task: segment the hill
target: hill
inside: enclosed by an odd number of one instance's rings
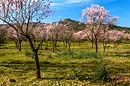
[[[69,22],[73,27],[74,30],[77,31],[83,30],[86,26],[85,24],[75,20],[67,19],[65,19],[58,22],[65,24]],[[128,27],[124,27],[113,25],[108,29],[112,30],[115,29],[120,30],[124,30],[128,32],[130,32],[130,28]]]
[[[84,30],[86,26],[85,24],[75,20],[67,19],[62,20],[58,21],[63,24],[65,24],[69,23],[75,31],[77,31]],[[124,27],[113,25],[108,29],[112,30],[116,29],[121,31],[122,30],[126,30],[124,31],[130,32],[130,27]],[[0,29],[6,28],[8,25],[4,24],[0,24]],[[53,23],[55,23],[54,21]],[[44,22],[43,24],[45,24]]]

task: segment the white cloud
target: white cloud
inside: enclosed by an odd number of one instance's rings
[[[85,0],[67,0],[67,3],[71,3],[69,4],[74,3],[78,3],[85,2]],[[88,0],[86,0],[86,1],[87,1]]]
[[[51,6],[59,6],[72,4],[82,3],[86,2],[85,3],[90,1],[92,0],[64,0],[64,3],[63,1],[59,2],[54,1],[56,2],[53,3],[52,1]]]

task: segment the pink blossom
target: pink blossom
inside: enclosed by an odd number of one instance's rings
[[[90,23],[101,22],[103,22],[106,16],[108,16],[108,12],[105,8],[98,5],[91,5],[91,7],[89,8],[84,9],[82,12],[82,16],[87,18],[89,20],[86,22]]]
[[[122,39],[123,39],[124,33],[120,31],[116,30],[111,30],[107,32],[108,36],[108,39],[111,41],[118,41]]]
[[[73,38],[78,41],[80,40],[84,40],[88,38],[88,35],[85,30],[81,30],[83,31],[79,31],[75,33],[73,33]]]

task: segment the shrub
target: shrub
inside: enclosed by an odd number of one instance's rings
[[[78,73],[75,69],[73,72],[72,70],[71,76],[72,78],[77,79],[78,77]]]
[[[34,53],[30,50],[25,50],[25,56],[32,57],[34,60],[33,54]]]
[[[44,61],[43,64],[50,64],[50,62],[46,61]]]
[[[63,50],[65,51],[60,51],[56,52],[56,55],[60,56],[69,57],[74,55],[74,51]]]
[[[56,52],[57,57],[58,56],[67,57],[80,58],[89,58],[93,57],[96,58],[104,56],[103,55],[99,53],[92,52],[84,51],[73,51],[63,50],[65,51],[60,51]]]
[[[93,57],[98,58],[96,57],[101,57],[101,54],[98,54],[94,52],[82,51],[78,51],[80,52],[75,52],[74,57],[75,58],[89,58]]]
[[[71,74],[71,78],[70,76],[71,79],[76,79],[82,81],[82,80],[86,80],[90,79],[89,76],[82,71],[73,70]]]
[[[95,78],[96,80],[109,81],[111,80],[110,75],[109,69],[108,68],[105,64],[101,63],[102,64],[98,66],[98,69],[97,67],[95,71],[96,73]]]

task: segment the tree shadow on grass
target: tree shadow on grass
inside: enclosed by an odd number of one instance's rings
[[[94,62],[95,61],[88,63],[71,63],[73,62],[67,63],[54,63],[46,61],[42,61],[44,62],[40,62],[41,68],[41,72],[49,75],[45,75],[42,79],[41,77],[41,80],[74,80],[78,78],[79,81],[84,81],[84,80],[88,81],[92,81],[93,80],[92,76],[93,77],[91,73],[90,75],[87,73],[85,73],[89,71],[87,70],[92,70],[93,68],[97,68],[98,64],[100,64],[100,63],[96,61]],[[35,62],[33,61],[24,61],[26,62],[22,61],[16,60],[12,60],[8,62],[0,62],[0,68],[2,67],[11,68],[12,72],[13,70],[14,72],[17,76],[19,72],[21,75],[25,73],[25,74],[31,72],[29,71],[33,71],[32,77],[33,76],[35,76],[35,70],[36,72],[35,66]],[[123,71],[126,69],[123,67],[122,67],[119,69],[114,67],[114,73],[116,69],[118,74],[118,72],[124,73]],[[4,73],[10,74],[8,73],[4,70],[3,69]],[[71,75],[67,76],[67,73]],[[17,70],[21,70],[22,71],[17,71]],[[128,71],[125,72],[126,73],[128,73]],[[1,68],[0,71],[2,70]],[[67,70],[69,69],[70,71]],[[20,75],[19,77],[21,77]]]
[[[78,63],[53,63],[45,61],[44,62],[40,62],[41,68],[41,72],[47,74],[49,75],[47,75],[43,78],[41,79],[54,80],[60,80],[67,79],[68,81],[69,77],[70,79],[74,79],[72,78],[67,76],[66,75],[70,73],[71,76],[71,72],[76,69],[81,68],[86,66],[84,64],[84,66],[80,63],[76,64]],[[33,61],[26,61],[26,62],[15,60],[11,60],[13,61],[5,62],[0,62],[0,67],[4,67],[8,69],[12,69],[10,70],[17,73],[15,74],[20,73],[27,73],[31,71],[35,72],[36,70],[35,66],[35,62]]]
[[[93,61],[94,64],[90,63],[53,63],[46,61],[42,62],[40,62],[41,68],[41,72],[47,74],[41,79],[46,80],[73,80],[77,78],[81,81],[84,80],[92,79],[88,76],[90,75],[85,75],[86,73],[86,71],[91,70],[93,69],[91,68],[95,68],[95,64]],[[0,62],[0,67],[12,68],[10,69],[16,73],[16,74],[19,73],[29,73],[31,71],[35,72],[36,70],[35,66],[35,62],[33,61],[26,61],[26,62],[15,60],[11,60],[13,61],[5,62]],[[19,71],[16,70],[21,70]],[[70,75],[67,75],[68,74]],[[87,77],[89,78],[86,78]]]
[[[48,68],[52,68],[51,72],[52,71],[53,72],[54,71],[55,72],[59,70],[70,69],[81,68],[85,68],[87,70],[88,69],[92,69],[90,68],[95,67],[95,62],[94,64],[88,63],[77,63],[79,64],[75,63],[53,63],[46,61],[42,61],[44,62],[40,62],[41,70],[44,71],[48,70]],[[35,62],[33,61],[24,61],[26,62],[17,60],[10,60],[12,61],[4,62],[0,62],[0,67],[6,67],[11,68],[15,70],[16,69],[20,69],[21,70],[22,68],[23,71],[27,71],[27,72],[31,70],[31,71],[35,71],[36,70],[35,67]],[[54,69],[56,70],[53,70]]]
[[[19,53],[16,52],[16,53],[9,52],[11,53],[7,52],[9,53],[6,52],[5,53],[1,53],[0,55],[1,57],[6,55],[10,54],[14,55]]]

